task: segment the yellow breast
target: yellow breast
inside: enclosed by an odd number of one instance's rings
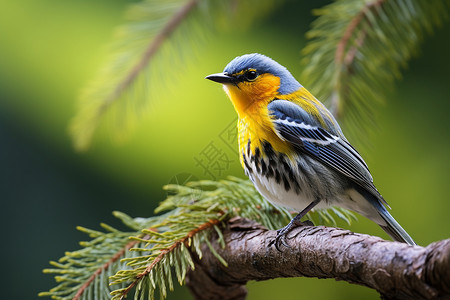
[[[270,74],[262,74],[255,82],[244,82],[239,84],[239,86],[229,85],[224,86],[225,91],[231,100],[239,117],[238,126],[239,146],[240,154],[245,151],[250,139],[251,150],[254,154],[256,147],[262,148],[262,142],[266,141],[270,143],[275,151],[283,152],[288,155],[294,151],[290,144],[285,142],[278,137],[269,116],[267,108],[268,103],[274,99],[278,94],[278,90],[280,83],[280,79]]]
[[[275,99],[283,99],[291,101],[298,104],[309,113],[315,116],[322,124],[323,121],[319,114],[317,107],[322,105],[303,87],[291,94],[285,95],[278,94],[278,90],[280,85],[280,79],[274,75],[268,74],[261,74],[255,81],[249,82],[242,82],[237,85],[224,85],[225,91],[231,100],[239,117],[238,126],[239,145],[240,155],[246,152],[248,143],[250,139],[250,152],[255,153],[256,146],[262,150],[262,143],[266,141],[269,142],[274,150],[285,154],[292,158],[295,152],[293,147],[290,143],[283,140],[277,135],[267,108],[268,104]]]
[[[274,151],[284,153],[290,157],[294,154],[294,150],[291,144],[282,140],[278,137],[268,116],[266,118],[260,117],[253,118],[249,116],[238,119],[238,132],[239,152],[241,160],[241,164],[243,165],[242,157],[242,153],[247,153],[247,149],[250,140],[250,149],[251,153],[255,153],[255,149],[258,148],[262,151],[264,142],[268,142],[272,147]],[[263,152],[260,153],[264,156]]]

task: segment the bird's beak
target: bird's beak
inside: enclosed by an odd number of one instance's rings
[[[227,84],[235,83],[236,81],[236,79],[234,77],[230,76],[225,73],[215,73],[217,74],[212,74],[205,77],[205,79],[208,79],[218,83]]]

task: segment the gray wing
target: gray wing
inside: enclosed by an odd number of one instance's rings
[[[298,150],[307,154],[335,170],[344,175],[368,191],[381,201],[385,202],[373,184],[373,179],[365,162],[356,150],[342,137],[337,134],[340,130],[333,130],[334,134],[324,129],[318,120],[304,110],[299,106],[289,101],[283,100],[274,100],[268,106],[269,113],[272,119],[277,135],[293,144]]]

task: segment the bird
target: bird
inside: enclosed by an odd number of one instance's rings
[[[281,245],[288,246],[285,241],[287,233],[296,227],[306,225],[301,219],[312,209],[338,206],[355,212],[375,222],[394,240],[412,245],[417,244],[387,210],[388,205],[373,183],[373,178],[366,163],[354,147],[348,142],[335,118],[326,107],[298,82],[286,68],[274,60],[262,54],[254,53],[236,57],[226,65],[223,72],[207,75],[206,79],[222,84],[238,115],[237,125],[240,163],[257,190],[268,201],[300,212],[286,226],[277,231],[277,235],[273,242],[278,250]]]

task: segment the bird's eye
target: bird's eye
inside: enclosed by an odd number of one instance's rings
[[[245,78],[249,81],[253,81],[257,78],[259,74],[255,71],[253,70],[251,70],[245,73]]]

